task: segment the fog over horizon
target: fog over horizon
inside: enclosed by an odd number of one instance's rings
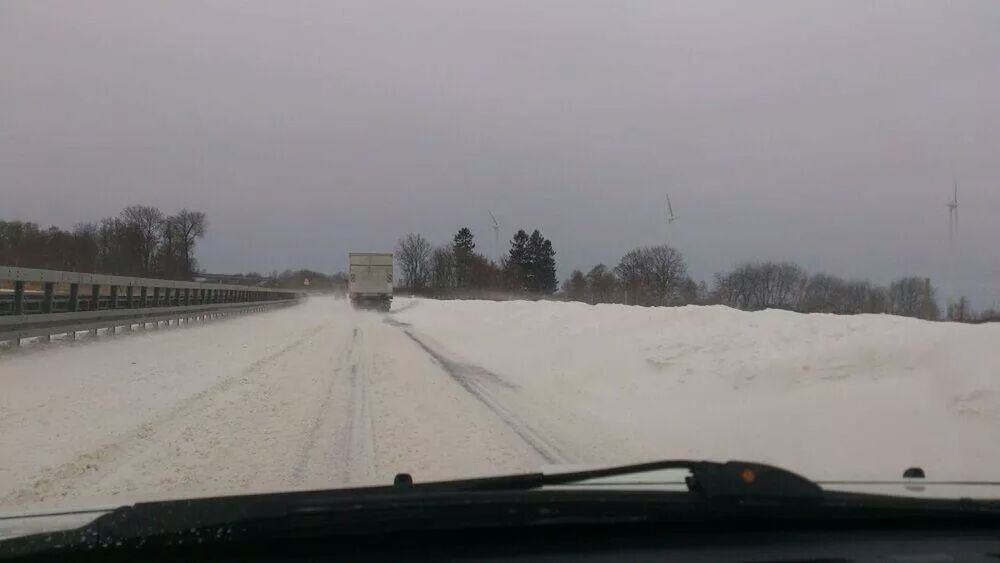
[[[446,244],[461,226],[471,227],[483,255],[494,257],[490,210],[501,220],[503,245],[518,228],[539,229],[554,243],[560,279],[601,262],[613,267],[631,247],[667,243],[683,251],[694,279],[710,282],[713,274],[748,260],[793,260],[808,269],[883,283],[904,275],[930,276],[944,297],[947,285],[982,309],[1000,301],[1000,3],[992,1],[650,2],[571,1],[281,2],[236,1],[137,3],[124,0],[81,3],[27,0],[0,4],[0,218],[66,227],[100,219],[133,204],[154,205],[169,213],[185,207],[206,212],[210,226],[196,253],[201,267],[215,273],[309,268],[330,272],[346,270],[348,251],[392,251],[399,236],[418,231],[436,244]],[[949,244],[947,200],[958,182],[961,222],[954,248]],[[680,219],[667,227],[665,201],[668,192]]]

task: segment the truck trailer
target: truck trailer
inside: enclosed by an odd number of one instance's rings
[[[357,308],[378,309],[386,311],[390,310],[393,293],[393,253],[349,253],[349,269],[348,292],[352,305]]]

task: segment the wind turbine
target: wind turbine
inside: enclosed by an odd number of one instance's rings
[[[668,225],[673,223],[680,218],[675,215],[672,206],[671,201],[668,194],[666,194],[667,208],[668,212],[667,219]]]
[[[955,180],[953,198],[946,205],[949,211],[949,240],[953,245],[957,234],[959,223],[959,218],[958,211],[959,205],[957,193],[957,182]]]
[[[500,225],[496,218],[492,212],[488,210],[490,216],[493,223],[494,238],[495,254],[496,264],[500,266],[499,241]]]
[[[948,267],[947,278],[947,297],[951,305],[955,303],[955,299],[953,283],[953,271],[957,253],[956,246],[957,233],[959,226],[959,215],[958,213],[959,205],[957,193],[957,179],[954,184],[953,198],[945,204],[949,213],[949,249],[947,267]]]

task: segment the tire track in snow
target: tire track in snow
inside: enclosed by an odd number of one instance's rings
[[[498,375],[479,366],[454,361],[432,348],[409,330],[402,331],[432,358],[438,365],[462,387],[482,403],[523,440],[546,462],[552,464],[565,463],[572,460],[566,453],[563,448],[534,428],[504,404],[496,395],[494,389],[511,392],[517,390],[517,386],[505,380]]]
[[[312,455],[316,448],[320,431],[328,417],[330,412],[330,408],[334,395],[334,390],[341,378],[342,372],[346,369],[350,369],[348,363],[354,352],[354,347],[358,344],[359,334],[358,328],[354,328],[352,335],[346,342],[341,353],[336,357],[340,358],[340,363],[329,376],[329,381],[306,440],[300,449],[296,466],[293,472],[293,480],[296,485],[300,485],[306,481],[308,467],[312,462]]]
[[[130,453],[137,455],[156,444],[151,438],[164,426],[175,421],[183,420],[201,408],[203,403],[243,382],[247,377],[306,343],[324,327],[320,324],[304,331],[297,339],[273,353],[255,361],[239,372],[182,400],[169,409],[145,421],[114,441],[78,455],[72,460],[45,470],[29,485],[14,489],[0,498],[0,505],[11,502],[16,503],[45,498],[67,488],[66,483],[82,480],[89,482],[99,480],[106,471],[101,470],[114,467],[115,462]]]
[[[347,404],[346,417],[342,430],[340,443],[344,446],[344,454],[340,457],[342,474],[345,484],[365,480],[372,476],[374,465],[374,434],[368,392],[368,379],[372,363],[365,358],[366,351],[363,332],[355,327],[354,334],[355,344],[349,369],[348,384],[349,399]]]

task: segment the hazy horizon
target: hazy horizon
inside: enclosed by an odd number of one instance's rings
[[[667,242],[683,251],[694,278],[711,282],[711,275],[746,260],[792,260],[809,269],[880,282],[904,275],[931,276],[944,295],[949,282],[948,201],[958,181],[961,219],[950,285],[982,309],[1000,300],[1000,188],[1000,2],[685,2],[520,1],[489,4],[463,2],[136,3],[124,1],[75,2],[23,1],[0,4],[0,218],[63,226],[97,220],[133,203],[205,211],[211,224],[196,256],[208,272],[242,272],[308,268],[331,272],[345,270],[348,251],[392,250],[398,237],[412,231],[444,245],[462,225],[472,228],[483,255],[494,257],[490,210],[502,222],[501,245],[519,228],[540,229],[554,243],[560,279],[601,262],[613,266],[628,249]],[[668,191],[680,220],[668,227],[664,216]]]

